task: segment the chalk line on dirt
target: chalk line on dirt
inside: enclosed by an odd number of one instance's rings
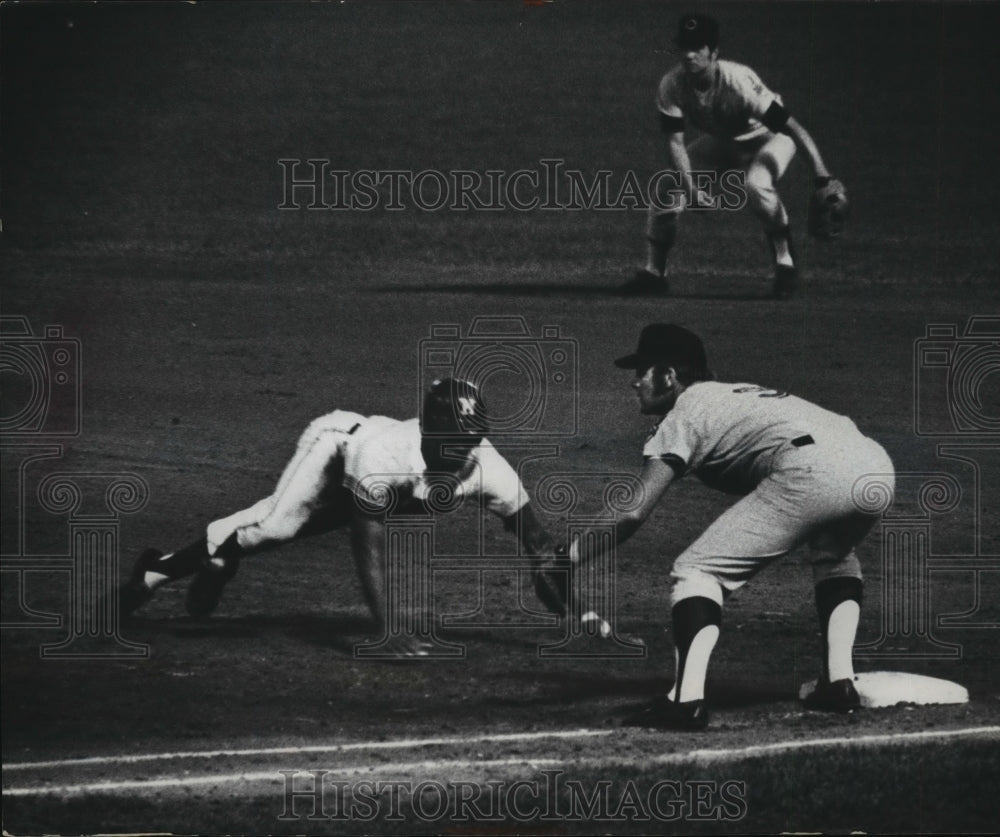
[[[359,780],[395,777],[406,774],[446,771],[495,769],[517,765],[533,769],[567,767],[575,769],[614,766],[634,766],[640,768],[657,765],[719,762],[812,749],[907,745],[976,736],[986,739],[1000,739],[1000,725],[957,729],[785,741],[734,748],[702,749],[656,756],[627,757],[614,755],[577,758],[534,758],[526,756],[487,760],[447,759],[323,768],[323,776],[352,776]],[[202,787],[236,783],[280,784],[287,781],[286,775],[276,768],[269,771],[227,773],[201,776],[167,776],[149,779],[109,780],[81,784],[49,785],[4,788],[3,796],[16,797],[49,795],[70,796],[128,791]],[[419,739],[383,742],[357,742],[347,745],[277,748],[254,750],[213,751],[222,755],[296,754],[341,751],[348,746],[354,749],[396,749],[438,745],[442,743],[465,744],[502,741],[513,742],[551,738],[584,738],[611,734],[614,730],[576,730],[440,739]],[[94,760],[69,760],[60,762],[6,765],[4,771],[48,764],[63,766],[94,764]],[[150,754],[151,758],[178,758],[183,754]],[[136,756],[118,759],[121,764],[135,763]],[[115,763],[109,756],[100,763]]]

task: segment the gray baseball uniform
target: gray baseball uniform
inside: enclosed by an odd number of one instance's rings
[[[787,225],[788,220],[774,183],[782,177],[796,151],[794,141],[786,134],[774,133],[761,121],[771,106],[782,104],[781,96],[769,90],[751,68],[733,61],[719,59],[711,85],[701,91],[689,79],[680,65],[666,74],[659,83],[655,105],[662,116],[672,119],[684,119],[705,133],[687,147],[693,170],[722,173],[731,170],[742,170],[746,175],[745,183],[752,208],[769,231]],[[685,205],[682,198],[667,202],[667,195],[662,195],[662,202],[677,211]],[[654,216],[664,211],[654,205],[650,211]],[[662,181],[664,190],[672,185]]]
[[[862,577],[854,547],[876,521],[855,503],[855,485],[865,475],[875,475],[891,492],[894,486],[893,466],[883,447],[860,432],[852,420],[789,394],[751,384],[701,381],[688,386],[645,443],[644,456],[661,458],[680,476],[692,472],[710,487],[745,496],[723,514],[674,561],[672,602],[701,595],[722,604],[723,596],[735,591],[769,562],[807,542],[816,582],[838,576]]]

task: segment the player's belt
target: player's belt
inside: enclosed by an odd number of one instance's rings
[[[796,447],[802,447],[814,444],[815,441],[811,435],[806,434],[791,440],[791,444]]]

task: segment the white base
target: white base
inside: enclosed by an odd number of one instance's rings
[[[892,706],[902,703],[923,705],[934,704],[958,704],[970,701],[967,688],[951,681],[928,676],[903,672],[883,671],[855,674],[855,687],[861,700],[862,707],[873,708]],[[817,680],[813,680],[802,684],[799,691],[799,699],[803,700],[816,689]]]

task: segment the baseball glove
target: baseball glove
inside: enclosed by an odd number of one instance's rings
[[[538,565],[533,570],[532,576],[534,588],[537,596],[550,612],[560,616],[566,616],[569,597],[570,569],[570,562],[565,547],[558,547],[553,555],[542,557]]]
[[[836,239],[841,235],[844,222],[848,215],[850,207],[845,188],[841,182],[833,178],[817,178],[817,187],[811,196],[808,213],[808,230],[811,235],[822,240]]]

